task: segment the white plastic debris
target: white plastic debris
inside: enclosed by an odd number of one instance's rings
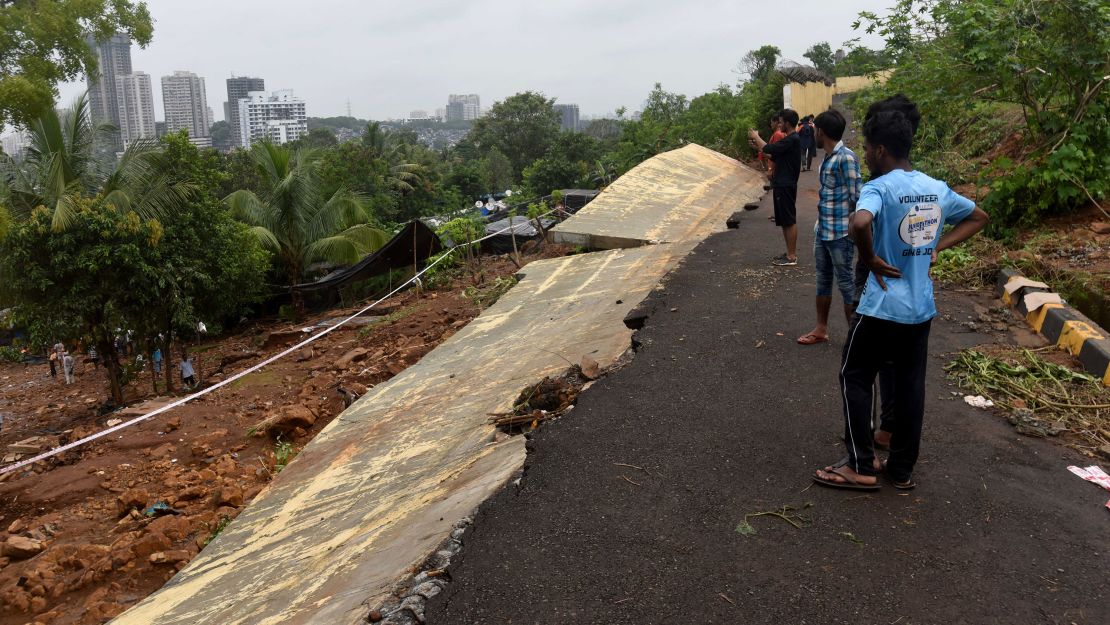
[[[980,395],[973,396],[968,395],[963,398],[968,405],[973,407],[985,409],[994,406],[994,402]]]
[[[1084,468],[1075,466],[1067,466],[1068,470],[1077,476],[1085,480],[1100,486],[1106,490],[1110,490],[1110,476],[1100,466],[1095,465]],[[1110,500],[1105,506],[1110,510]]]

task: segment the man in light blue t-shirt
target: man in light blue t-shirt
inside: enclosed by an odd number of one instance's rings
[[[845,346],[840,375],[848,455],[845,460],[815,472],[813,479],[824,486],[857,490],[878,490],[878,473],[884,468],[897,489],[913,489],[912,472],[918,456],[924,409],[925,378],[929,329],[936,312],[929,270],[938,252],[958,244],[980,231],[988,221],[987,214],[943,183],[912,169],[909,159],[914,129],[902,111],[883,111],[867,118],[863,126],[865,161],[874,178],[862,187],[850,228],[862,261],[871,270]],[[894,391],[894,415],[889,458],[882,466],[876,462],[872,425],[872,392],[876,373],[889,362]],[[946,223],[954,228],[941,234]]]

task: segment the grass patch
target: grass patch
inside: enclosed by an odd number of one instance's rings
[[[206,546],[220,534],[231,522],[232,518],[226,515],[222,515],[207,538],[203,542],[203,546]]]
[[[228,385],[235,389],[247,386],[257,386],[276,385],[281,383],[282,377],[276,372],[263,370],[254,372],[236,380]]]
[[[511,289],[518,282],[516,278],[512,276],[504,276],[475,287],[467,287],[463,292],[463,296],[479,308],[486,308],[493,305],[497,300]]]
[[[279,437],[275,444],[274,454],[275,458],[275,473],[280,473],[288,464],[296,453],[292,443],[288,441],[282,441]]]

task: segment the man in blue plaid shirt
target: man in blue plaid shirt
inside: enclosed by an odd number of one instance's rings
[[[813,330],[797,339],[800,345],[813,345],[828,341],[828,327],[832,298],[833,277],[842,296],[846,318],[850,322],[853,312],[854,290],[853,260],[855,245],[849,237],[849,216],[855,209],[862,184],[858,160],[854,152],[845,146],[842,140],[847,121],[837,110],[830,109],[817,116],[814,121],[817,144],[826,152],[819,171],[820,186],[818,208],[819,214],[815,229],[814,249],[817,293],[816,298],[817,324]]]

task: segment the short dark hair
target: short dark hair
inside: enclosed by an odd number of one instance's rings
[[[898,111],[902,113],[911,126],[915,136],[920,124],[921,114],[916,104],[904,95],[900,93],[871,104],[865,116],[865,120],[882,111]]]
[[[778,115],[784,122],[788,123],[792,126],[797,126],[799,119],[798,113],[792,109],[785,108],[780,111]]]
[[[871,146],[884,146],[889,153],[896,158],[908,158],[912,146],[914,133],[912,124],[903,112],[899,110],[885,110],[866,116],[862,129],[863,135]]]
[[[847,124],[843,115],[837,110],[831,108],[817,115],[814,121],[815,126],[831,139],[838,141],[842,138]]]

